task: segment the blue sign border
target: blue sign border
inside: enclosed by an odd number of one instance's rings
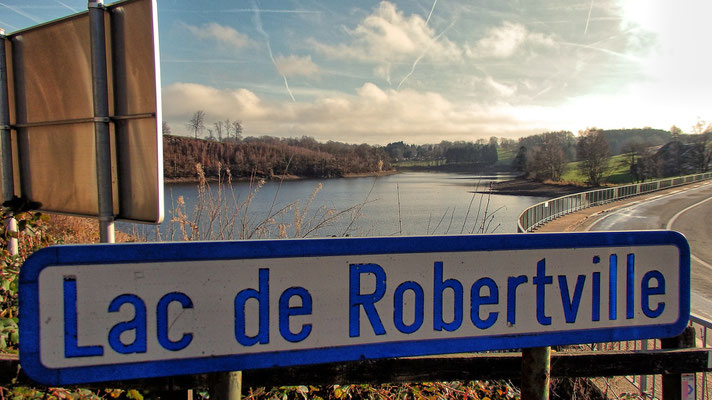
[[[690,311],[690,249],[684,235],[673,231],[624,231],[613,232],[515,234],[452,236],[434,236],[276,240],[127,244],[71,245],[52,246],[33,253],[22,266],[20,274],[20,360],[22,368],[30,378],[47,385],[59,385],[262,368],[393,357],[430,355],[489,350],[601,342],[675,336],[683,331],[688,324]],[[485,336],[476,338],[440,339],[384,343],[264,353],[53,369],[45,367],[40,360],[40,334],[38,278],[42,269],[66,265],[136,263],[214,260],[413,253],[582,248],[673,245],[679,249],[680,318],[671,324],[510,335]]]

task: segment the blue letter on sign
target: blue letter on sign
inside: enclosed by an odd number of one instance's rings
[[[399,285],[396,289],[394,295],[394,323],[396,327],[400,332],[409,334],[418,330],[422,325],[424,317],[423,313],[424,307],[424,293],[422,287],[414,281],[408,281]],[[404,295],[407,290],[413,291],[414,297],[414,322],[410,325],[406,325],[404,321]]]
[[[118,312],[123,304],[130,303],[134,309],[134,319],[116,324],[109,332],[109,343],[115,351],[122,354],[137,353],[145,353],[147,348],[146,315],[146,309],[145,304],[142,299],[135,295],[131,294],[124,294],[115,298],[110,304],[108,312]],[[135,335],[132,343],[125,345],[120,339],[122,332],[133,330]]]
[[[64,308],[64,331],[65,358],[80,357],[103,356],[103,346],[78,346],[78,339],[77,302],[77,284],[75,278],[65,278],[63,282]]]
[[[157,338],[162,347],[168,350],[175,351],[181,350],[188,346],[192,340],[193,336],[191,333],[184,333],[179,341],[171,341],[168,335],[168,330],[169,326],[168,321],[168,307],[171,302],[176,302],[180,303],[183,309],[188,309],[193,308],[193,304],[190,298],[185,294],[178,292],[174,292],[164,295],[159,301],[157,307]]]
[[[656,318],[661,315],[665,308],[665,302],[658,302],[654,310],[650,306],[650,296],[655,295],[665,295],[665,279],[662,273],[656,270],[647,272],[643,277],[641,284],[641,303],[642,309],[645,315],[650,318]],[[652,287],[650,284],[652,279],[656,280],[658,286]]]
[[[452,279],[443,280],[443,262],[434,262],[434,306],[433,329],[440,332],[444,329],[447,331],[453,331],[459,329],[462,323],[463,317],[463,286],[459,281]],[[453,320],[446,323],[443,319],[443,294],[446,289],[451,289],[454,297]]]
[[[308,291],[302,287],[291,287],[284,291],[280,297],[279,302],[279,327],[282,337],[291,342],[298,342],[303,340],[311,334],[312,324],[303,324],[301,330],[297,333],[292,333],[289,327],[289,318],[294,315],[310,315],[312,312],[312,298]],[[289,302],[292,297],[298,297],[301,301],[301,306],[294,307],[290,307]]]
[[[269,343],[269,269],[259,269],[259,291],[252,289],[246,289],[239,292],[235,298],[234,303],[235,322],[234,331],[236,339],[242,346],[251,346],[257,343],[265,344]],[[258,333],[254,336],[248,336],[246,333],[246,327],[245,304],[249,298],[256,299],[259,305],[258,311],[259,317]]]
[[[377,264],[351,264],[350,269],[349,292],[350,301],[349,320],[349,333],[350,337],[360,337],[360,323],[359,306],[363,307],[376,335],[382,335],[386,333],[380,318],[375,308],[374,304],[382,299],[386,291],[386,276],[385,272],[381,266]],[[374,274],[376,278],[376,287],[373,293],[369,294],[360,294],[361,286],[360,275],[369,273]]]
[[[492,326],[496,321],[499,314],[498,312],[490,312],[486,319],[480,319],[480,305],[493,305],[499,303],[499,294],[498,287],[495,281],[488,277],[484,277],[477,280],[471,287],[471,320],[476,327],[480,329],[486,329]],[[485,285],[490,293],[486,296],[481,296],[481,290]],[[511,319],[514,323],[515,315],[514,310],[512,312]],[[509,277],[509,281],[511,284],[513,278]],[[516,309],[512,307],[512,310]]]

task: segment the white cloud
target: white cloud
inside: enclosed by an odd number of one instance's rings
[[[310,78],[318,76],[320,72],[319,68],[312,60],[310,55],[302,57],[294,55],[288,56],[279,56],[275,57],[275,62],[277,69],[287,77],[302,76]]]
[[[226,46],[232,50],[239,50],[249,45],[250,42],[248,36],[239,32],[233,28],[215,23],[208,23],[199,27],[185,24],[185,28],[198,38],[214,40],[225,46]]]
[[[483,57],[506,58],[513,56],[516,53],[525,45],[549,47],[554,47],[555,43],[552,37],[539,33],[533,33],[528,31],[524,25],[505,21],[499,26],[490,29],[485,37],[479,39],[473,47],[469,48],[467,53],[472,57]]]
[[[535,126],[511,116],[511,109],[506,106],[491,107],[468,103],[464,104],[454,103],[438,93],[426,91],[383,89],[370,82],[363,85],[352,95],[331,93],[320,97],[311,102],[268,102],[246,89],[229,90],[188,83],[176,83],[163,88],[164,116],[176,133],[180,133],[183,126],[195,110],[206,110],[208,121],[228,118],[241,120],[245,128],[245,135],[270,135],[291,137],[306,135],[323,141],[332,140],[354,143],[386,144],[393,141],[406,140],[410,143],[431,143],[443,140],[473,140],[494,135],[502,137],[515,137],[545,131],[547,126],[536,121]]]
[[[235,117],[257,119],[268,117],[270,110],[264,106],[258,96],[246,89],[226,90],[193,83],[175,83],[163,88],[162,95],[164,115],[174,121],[190,115],[197,110],[204,110],[210,117]]]
[[[515,94],[517,90],[516,86],[504,84],[495,80],[490,76],[486,76],[485,83],[491,88],[499,95],[505,97],[509,97]]]
[[[427,56],[433,59],[439,59],[456,60],[461,58],[462,52],[457,45],[444,37],[438,38],[436,32],[427,25],[425,20],[419,15],[415,14],[407,16],[393,4],[387,1],[382,1],[372,14],[365,18],[352,30],[346,29],[352,40],[350,43],[331,45],[322,43],[312,40],[314,47],[326,56],[337,59],[349,59],[380,64],[408,60],[419,56],[427,50]]]

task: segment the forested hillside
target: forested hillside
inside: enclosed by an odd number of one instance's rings
[[[658,129],[645,128],[641,129],[631,129],[603,130],[607,141],[610,147],[611,156],[629,152],[636,146],[644,146],[648,147],[655,146],[659,146],[670,142],[673,138],[673,134],[669,131]]]
[[[218,142],[214,140],[198,139],[169,135],[164,135],[164,176],[169,179],[191,179],[196,177],[196,164],[201,163],[207,178],[217,177],[220,168],[224,170],[228,167],[234,179],[245,178],[254,175],[267,178],[284,175],[320,178],[340,177],[351,174],[373,173],[392,169],[383,149],[364,144],[354,145],[335,142],[320,143],[312,138],[304,137],[300,139],[267,137],[254,138],[250,137],[240,140]]]
[[[540,181],[560,181],[569,162],[576,162],[578,171],[588,185],[597,186],[605,182],[614,170],[624,170],[631,182],[705,172],[709,171],[712,160],[712,125],[700,119],[690,134],[686,134],[680,129],[674,126],[668,131],[650,128],[636,129],[604,130],[590,128],[579,132],[578,137],[567,131],[546,133],[520,138],[517,144],[519,147],[512,162],[513,169],[522,172],[525,177]],[[620,155],[617,166],[609,166],[611,157]],[[506,142],[510,147],[514,143]]]

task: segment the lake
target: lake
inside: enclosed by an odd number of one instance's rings
[[[160,226],[161,240],[183,240],[184,236],[203,239],[228,239],[294,237],[423,235],[474,233],[516,233],[516,218],[528,206],[547,199],[542,197],[491,195],[472,192],[489,188],[489,183],[510,179],[509,175],[481,175],[427,172],[406,172],[384,176],[274,182],[270,181],[259,187],[256,183],[238,182],[229,187],[212,182],[201,195],[197,184],[170,183],[165,185],[165,220]],[[155,227],[121,223],[118,228],[155,239]]]

